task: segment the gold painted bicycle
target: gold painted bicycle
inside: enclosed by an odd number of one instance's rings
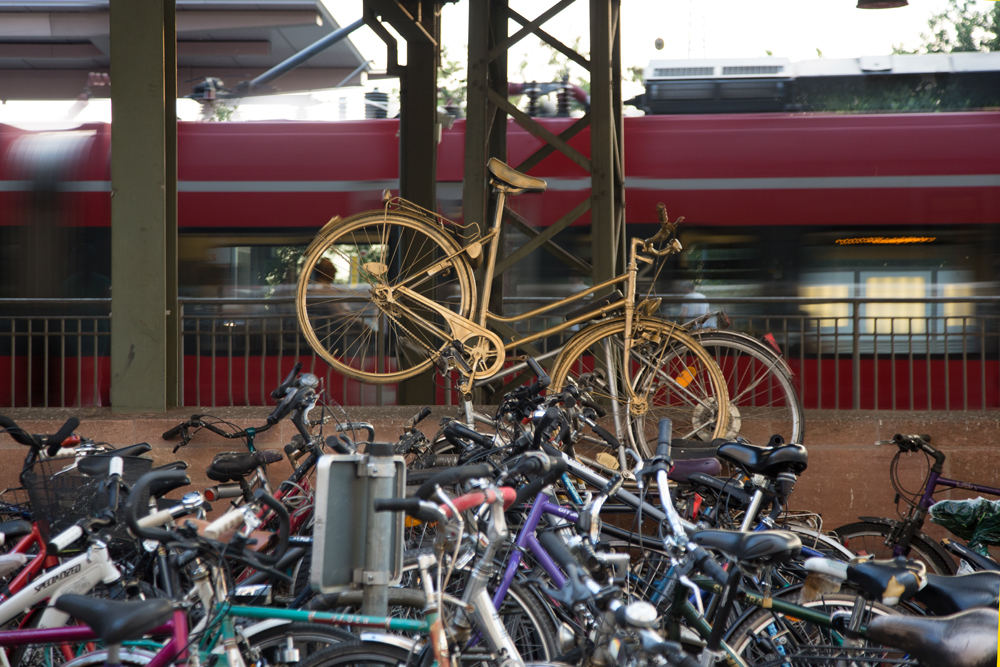
[[[402,199],[385,194],[382,209],[334,219],[322,228],[305,253],[296,299],[299,324],[311,347],[338,372],[364,383],[387,384],[409,379],[436,366],[443,372],[457,371],[467,419],[471,420],[472,388],[501,377],[519,374],[527,367],[522,358],[511,358],[515,350],[575,327],[584,327],[563,346],[537,358],[549,367],[554,391],[581,382],[606,404],[619,439],[650,456],[655,448],[657,423],[662,416],[672,419],[676,437],[707,440],[727,434],[729,402],[725,378],[708,352],[683,328],[658,318],[659,299],[636,298],[639,263],[651,264],[682,249],[662,204],[658,206],[662,229],[649,240],[631,239],[627,272],[552,303],[509,318],[490,313],[487,307],[498,253],[498,240],[506,196],[545,190],[546,181],[519,173],[494,157],[488,166],[497,201],[491,227],[484,234],[476,225],[460,226]],[[508,331],[513,323],[527,320],[617,286],[624,286],[624,296],[616,289],[611,296],[592,300],[585,312],[573,312],[559,325],[505,341],[489,325]],[[478,294],[473,271],[485,260],[482,294]]]

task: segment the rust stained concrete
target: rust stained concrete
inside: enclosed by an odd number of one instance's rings
[[[874,441],[890,439],[895,433],[931,434],[934,445],[946,453],[945,476],[1000,487],[1000,419],[1000,412],[917,412],[815,411],[807,413],[806,445],[810,453],[809,467],[800,480],[791,501],[791,510],[814,511],[822,514],[824,528],[830,529],[856,520],[859,515],[895,517],[894,492],[889,480],[889,464],[897,450],[894,446],[876,446]],[[244,427],[263,424],[268,408],[195,408],[187,407],[155,415],[117,415],[104,408],[60,409],[7,409],[3,411],[31,433],[52,433],[71,415],[82,420],[77,433],[118,446],[147,441],[152,447],[151,455],[157,465],[180,458],[188,462],[195,489],[210,485],[203,471],[219,451],[241,451],[240,441],[226,440],[204,431],[176,455],[171,452],[175,443],[162,440],[162,433],[195,413],[210,412]],[[352,419],[369,421],[375,426],[377,441],[395,442],[402,432],[401,424],[418,410],[413,406],[394,407],[354,407],[348,411]],[[0,488],[16,486],[25,448],[13,442],[8,435],[0,434]],[[905,489],[918,489],[927,471],[922,454],[905,454],[900,468]],[[258,436],[256,442],[259,448],[281,449],[295,433],[293,425],[287,419],[273,429]],[[438,406],[421,426],[429,436],[437,430],[440,417],[454,415],[455,407]],[[284,478],[291,470],[284,461],[271,467],[274,481]],[[961,498],[977,495],[962,491],[940,493],[939,498]],[[948,534],[942,528],[928,524],[926,532],[938,539]],[[491,407],[482,410],[492,415]]]

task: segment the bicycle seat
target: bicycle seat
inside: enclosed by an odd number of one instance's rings
[[[173,604],[169,599],[157,598],[140,601],[115,601],[73,594],[67,594],[57,597],[54,607],[86,623],[106,644],[120,644],[125,641],[138,639],[151,630],[167,622],[173,614]]]
[[[151,471],[179,470],[188,470],[188,464],[184,461],[178,460],[160,466],[154,467]]]
[[[874,617],[867,623],[867,637],[881,644],[903,649],[923,665],[958,667],[993,667],[997,660],[997,630],[1000,617],[997,609],[977,609],[939,618],[897,615],[883,615]]]
[[[693,440],[678,438],[674,438],[671,442],[671,458],[675,461],[695,459],[703,459],[717,456],[718,447],[729,442],[727,439],[719,438],[709,441]]]
[[[29,534],[32,529],[32,524],[24,520],[13,520],[0,523],[0,532],[3,536],[3,540],[0,544],[8,542],[13,538],[20,537]]]
[[[82,474],[93,477],[107,477],[109,473],[109,467],[113,458],[119,457],[123,458],[123,462],[127,459],[136,459],[140,457],[136,456],[122,456],[116,452],[113,454],[105,454],[89,456],[82,458],[77,461],[77,470]],[[143,459],[148,461],[149,459]]]
[[[676,461],[674,466],[669,473],[669,479],[678,482],[687,482],[690,475],[698,473],[711,476],[721,474],[721,464],[716,458],[702,458],[679,461]]]
[[[147,443],[139,443],[121,448],[102,454],[97,455],[99,456],[115,456],[126,457],[139,456],[148,452],[152,449],[151,445]]]
[[[497,158],[491,158],[487,165],[488,169],[494,176],[493,185],[502,185],[504,190],[510,194],[517,194],[525,192],[542,192],[546,190],[547,184],[545,180],[523,174],[512,168]]]
[[[773,477],[782,471],[790,470],[796,474],[800,474],[807,468],[808,454],[805,448],[801,445],[793,444],[774,447],[764,447],[735,443],[727,443],[720,446],[716,452],[719,457],[742,466],[752,473]]]
[[[955,576],[947,576],[927,574],[927,585],[912,598],[925,606],[936,615],[941,616],[981,607],[997,608],[1000,603],[1000,572],[984,571]]]
[[[912,598],[927,582],[926,566],[922,562],[899,557],[891,560],[861,562],[847,567],[847,580],[861,588],[872,597],[887,605],[896,605],[899,601]]]
[[[800,552],[802,545],[799,537],[788,531],[773,530],[750,533],[724,530],[702,530],[691,535],[691,540],[704,547],[718,550],[730,555],[741,561],[750,561],[763,565],[779,564],[797,556]]]
[[[236,481],[249,475],[258,467],[281,461],[284,455],[275,450],[260,450],[252,453],[240,452],[224,452],[217,454],[206,471],[206,475],[211,481],[224,482]]]

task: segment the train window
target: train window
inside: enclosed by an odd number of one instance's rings
[[[850,304],[844,301],[851,296],[849,286],[846,281],[840,284],[804,284],[800,286],[799,292],[801,297],[833,299],[840,301],[829,303],[803,304],[801,309],[809,316],[817,319],[817,323],[820,328],[839,329],[849,326],[850,318]],[[836,276],[825,276],[835,280]]]
[[[868,303],[863,310],[865,333],[890,334],[921,334],[926,332],[927,305],[922,303]],[[927,281],[925,275],[901,275],[864,277],[864,296],[871,298],[924,298],[927,293]]]
[[[960,329],[971,325],[972,323],[969,319],[975,314],[974,303],[945,303],[943,308],[947,327],[956,327]],[[956,283],[943,285],[942,296],[948,298],[955,298],[973,296],[973,286],[968,283]]]

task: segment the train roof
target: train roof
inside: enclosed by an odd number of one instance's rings
[[[843,76],[927,74],[1000,71],[1000,52],[970,52],[914,55],[885,55],[838,59],[813,59],[794,62],[787,58],[774,57],[752,58],[652,60],[642,73],[644,82],[684,80],[738,79],[755,78],[793,78]]]

